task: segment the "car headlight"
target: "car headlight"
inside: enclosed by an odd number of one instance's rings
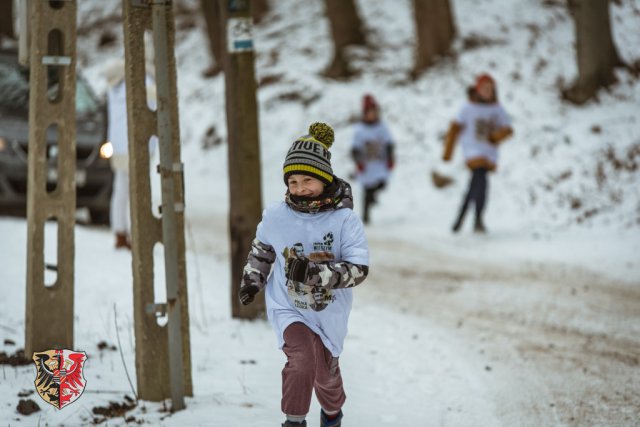
[[[107,141],[101,145],[99,153],[100,153],[100,157],[104,159],[110,159],[113,155],[114,152],[112,143]]]
[[[8,147],[7,141],[4,138],[0,137],[0,152],[1,152],[5,151]]]

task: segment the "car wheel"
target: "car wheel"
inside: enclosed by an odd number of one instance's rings
[[[97,225],[107,225],[107,227],[110,223],[110,215],[108,210],[97,210],[91,209],[90,211],[91,223]]]

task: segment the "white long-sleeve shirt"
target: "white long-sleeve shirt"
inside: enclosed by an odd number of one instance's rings
[[[460,140],[465,159],[468,160],[475,158],[486,158],[496,165],[498,157],[498,150],[497,145],[489,142],[489,135],[493,132],[499,129],[511,126],[511,121],[506,112],[501,105],[496,103],[489,104],[467,102],[459,112],[456,118],[456,122],[462,125]]]
[[[287,280],[284,268],[286,261],[284,252],[294,250],[299,255],[303,255],[314,261],[344,261],[360,265],[369,265],[369,254],[363,225],[358,216],[350,209],[341,209],[316,213],[303,213],[293,210],[284,201],[268,206],[264,211],[262,220],[258,226],[256,236],[260,242],[272,246],[276,254],[276,258],[266,286],[265,295],[268,317],[277,335],[279,347],[282,348],[284,341],[283,335],[286,327],[295,322],[302,322],[321,338],[326,348],[330,350],[333,356],[338,357],[342,351],[353,297],[351,288],[329,289],[317,294],[309,293],[309,289],[297,289],[294,282]]]

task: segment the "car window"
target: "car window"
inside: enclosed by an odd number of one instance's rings
[[[83,114],[87,113],[92,112],[98,109],[98,104],[86,82],[79,78],[77,79],[76,98],[76,109],[78,114]]]
[[[4,63],[0,62],[0,104],[7,107],[16,108],[27,108],[29,93],[29,87],[28,82],[24,76],[15,68]]]
[[[8,64],[0,61],[0,105],[11,108],[18,108],[27,109],[29,100],[28,70],[18,68],[13,64]],[[98,102],[87,84],[80,76],[77,77],[76,100],[76,106],[77,114],[84,114],[96,111],[99,107]],[[57,83],[54,83],[48,90],[49,96],[54,98],[57,91]]]

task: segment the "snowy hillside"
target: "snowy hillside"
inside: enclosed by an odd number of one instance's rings
[[[356,298],[342,363],[348,396],[344,426],[605,425],[611,420],[632,427],[639,413],[640,259],[640,80],[625,70],[618,70],[619,84],[583,108],[561,103],[558,89],[576,77],[573,23],[561,2],[534,0],[452,0],[458,33],[454,54],[413,81],[408,76],[413,64],[414,30],[410,0],[357,1],[371,47],[351,51],[359,75],[348,81],[329,81],[320,75],[331,59],[332,46],[321,0],[278,0],[255,32],[263,188],[263,204],[281,199],[285,189],[281,177],[284,153],[312,121],[326,121],[337,131],[332,160],[335,174],[347,178],[354,172],[349,154],[352,131],[363,93],[375,94],[397,143],[397,164],[390,186],[382,194],[366,232],[371,246],[372,272],[366,283],[354,291]],[[106,425],[271,426],[280,424],[280,370],[284,361],[268,323],[230,320],[227,224],[228,193],[226,144],[202,148],[209,127],[225,138],[224,76],[205,79],[201,73],[211,64],[202,20],[188,12],[198,10],[198,0],[180,1],[176,50],[187,211],[187,253],[195,397],[187,400],[187,411],[170,415],[160,403],[143,402],[125,415],[106,420]],[[76,348],[88,351],[86,394],[59,413],[31,394],[43,410],[27,418],[15,412],[19,392],[33,389],[33,366],[2,367],[0,422],[10,425],[82,425],[101,420],[91,409],[132,395],[118,352],[95,347],[101,340],[121,348],[130,371],[134,368],[130,254],[115,249],[108,229],[78,226],[76,237]],[[468,224],[458,236],[449,231],[469,176],[458,150],[451,165],[441,162],[443,134],[465,98],[465,89],[479,72],[489,72],[496,78],[500,100],[512,117],[515,134],[502,148],[498,171],[490,177],[486,236],[473,235]],[[0,350],[12,354],[24,341],[26,221],[1,217],[0,222],[0,292],[7,297],[0,308],[0,337],[16,344],[0,343]],[[78,61],[98,93],[105,93],[102,65],[123,52],[117,2],[83,0],[79,3]],[[611,3],[612,27],[621,58],[630,63],[640,60],[640,5],[632,0]],[[454,177],[454,184],[442,190],[432,186],[433,170]],[[106,32],[117,36],[112,45],[98,46]],[[354,183],[356,211],[361,212],[361,189]],[[319,408],[314,402],[308,422],[315,427]],[[164,293],[160,279],[155,288],[160,301]]]
[[[360,10],[372,49],[354,49],[353,56],[360,76],[348,82],[334,82],[319,76],[331,59],[332,46],[322,1],[277,2],[272,12],[256,30],[256,78],[263,83],[259,91],[264,191],[264,201],[276,199],[281,189],[272,186],[283,153],[290,141],[304,131],[309,122],[322,119],[333,125],[337,132],[336,159],[343,175],[350,173],[348,155],[352,121],[359,113],[361,95],[366,92],[375,93],[399,144],[396,186],[412,177],[421,180],[423,204],[414,205],[411,197],[405,199],[414,210],[456,199],[466,184],[466,176],[459,152],[454,167],[440,164],[442,135],[464,99],[464,89],[478,73],[488,71],[496,77],[501,101],[514,120],[515,136],[502,150],[499,171],[494,178],[488,217],[496,223],[518,226],[563,228],[568,225],[584,223],[588,227],[603,225],[624,229],[640,225],[640,192],[636,191],[640,150],[640,120],[637,116],[640,82],[623,69],[618,72],[620,83],[609,92],[602,91],[599,101],[577,108],[559,101],[559,87],[568,85],[576,76],[573,23],[561,3],[533,0],[497,1],[453,1],[458,33],[455,58],[443,62],[412,83],[407,77],[413,64],[414,31],[410,1],[359,2]],[[204,163],[226,158],[215,151],[203,154],[188,146],[198,144],[211,124],[224,136],[223,76],[204,81],[199,75],[209,64],[207,43],[201,30],[190,28],[194,18],[179,15],[178,27],[188,27],[178,35],[178,52],[183,140],[186,154],[194,150]],[[628,1],[611,7],[612,27],[621,57],[630,64],[638,60],[640,6]],[[95,49],[102,31],[94,30],[80,44],[80,55],[99,87],[100,64],[123,51],[119,43],[105,49]],[[451,173],[458,179],[456,185],[442,192],[428,184],[433,169]],[[80,7],[90,23],[101,16],[89,1]],[[101,13],[107,17],[114,13],[103,4]],[[193,10],[197,2],[183,2]]]

